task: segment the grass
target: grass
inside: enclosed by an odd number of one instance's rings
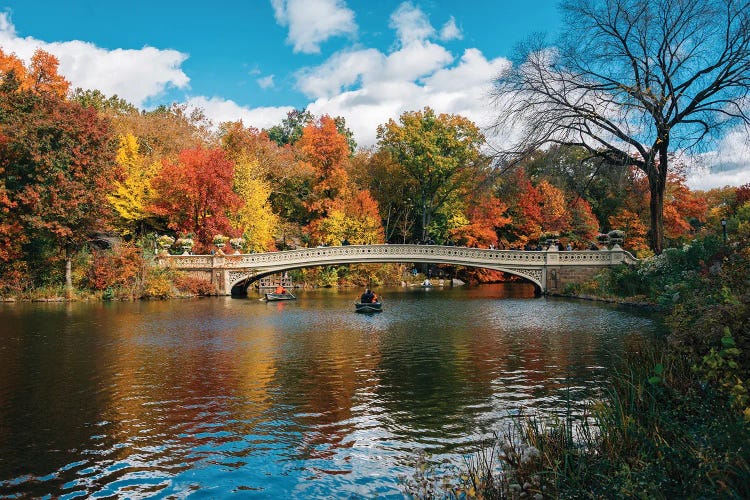
[[[655,350],[628,358],[613,375],[604,398],[581,415],[568,414],[562,419],[552,420],[535,417],[520,418],[456,470],[431,470],[423,465],[421,475],[402,480],[404,491],[413,497],[488,498],[750,498],[750,431],[742,416],[732,409],[725,395],[700,382],[686,362],[666,356],[663,350]]]

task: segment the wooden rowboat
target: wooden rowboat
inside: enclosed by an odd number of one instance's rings
[[[355,311],[361,313],[365,313],[382,312],[382,302],[366,303],[355,302]]]
[[[266,301],[274,301],[291,300],[295,300],[296,296],[288,292],[283,294],[271,293],[266,293],[265,296]]]

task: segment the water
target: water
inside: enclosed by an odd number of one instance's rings
[[[253,296],[246,299],[216,298],[159,302],[71,304],[13,304],[0,306],[0,496],[103,497],[222,497],[233,493],[251,497],[400,497],[398,474],[411,474],[417,450],[424,450],[435,460],[456,460],[476,450],[476,441],[506,427],[509,418],[520,412],[561,413],[571,400],[574,410],[598,395],[614,359],[657,331],[657,324],[644,315],[594,303],[534,298],[531,286],[495,286],[466,289],[383,289],[385,312],[371,316],[353,313],[355,293],[330,290],[299,292],[297,301],[266,303]]]

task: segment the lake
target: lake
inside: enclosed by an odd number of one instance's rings
[[[449,289],[375,289],[384,299],[384,312],[372,315],[355,314],[353,302],[361,291],[327,289],[295,292],[299,300],[265,303],[258,296],[119,303],[34,303],[0,304],[0,496],[62,497],[221,497],[233,494],[251,497],[401,497],[398,475],[411,475],[418,451],[425,451],[432,461],[451,460],[458,464],[477,449],[477,442],[503,429],[518,413],[563,414],[568,406],[579,413],[585,403],[599,396],[614,362],[660,330],[658,322],[642,312],[592,302],[533,297],[533,286],[520,283]]]

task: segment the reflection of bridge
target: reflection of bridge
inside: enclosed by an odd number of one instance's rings
[[[386,244],[382,245],[358,245],[312,248],[264,253],[225,255],[181,255],[159,256],[159,265],[168,266],[209,279],[215,284],[219,294],[229,295],[234,287],[236,291],[244,291],[249,284],[265,276],[297,268],[358,263],[438,263],[491,269],[522,277],[532,282],[543,292],[561,291],[566,284],[581,282],[591,278],[604,267],[624,263],[632,264],[637,260],[629,253],[616,246],[612,250],[588,251],[559,251],[555,250],[537,251],[495,250],[446,246]]]

